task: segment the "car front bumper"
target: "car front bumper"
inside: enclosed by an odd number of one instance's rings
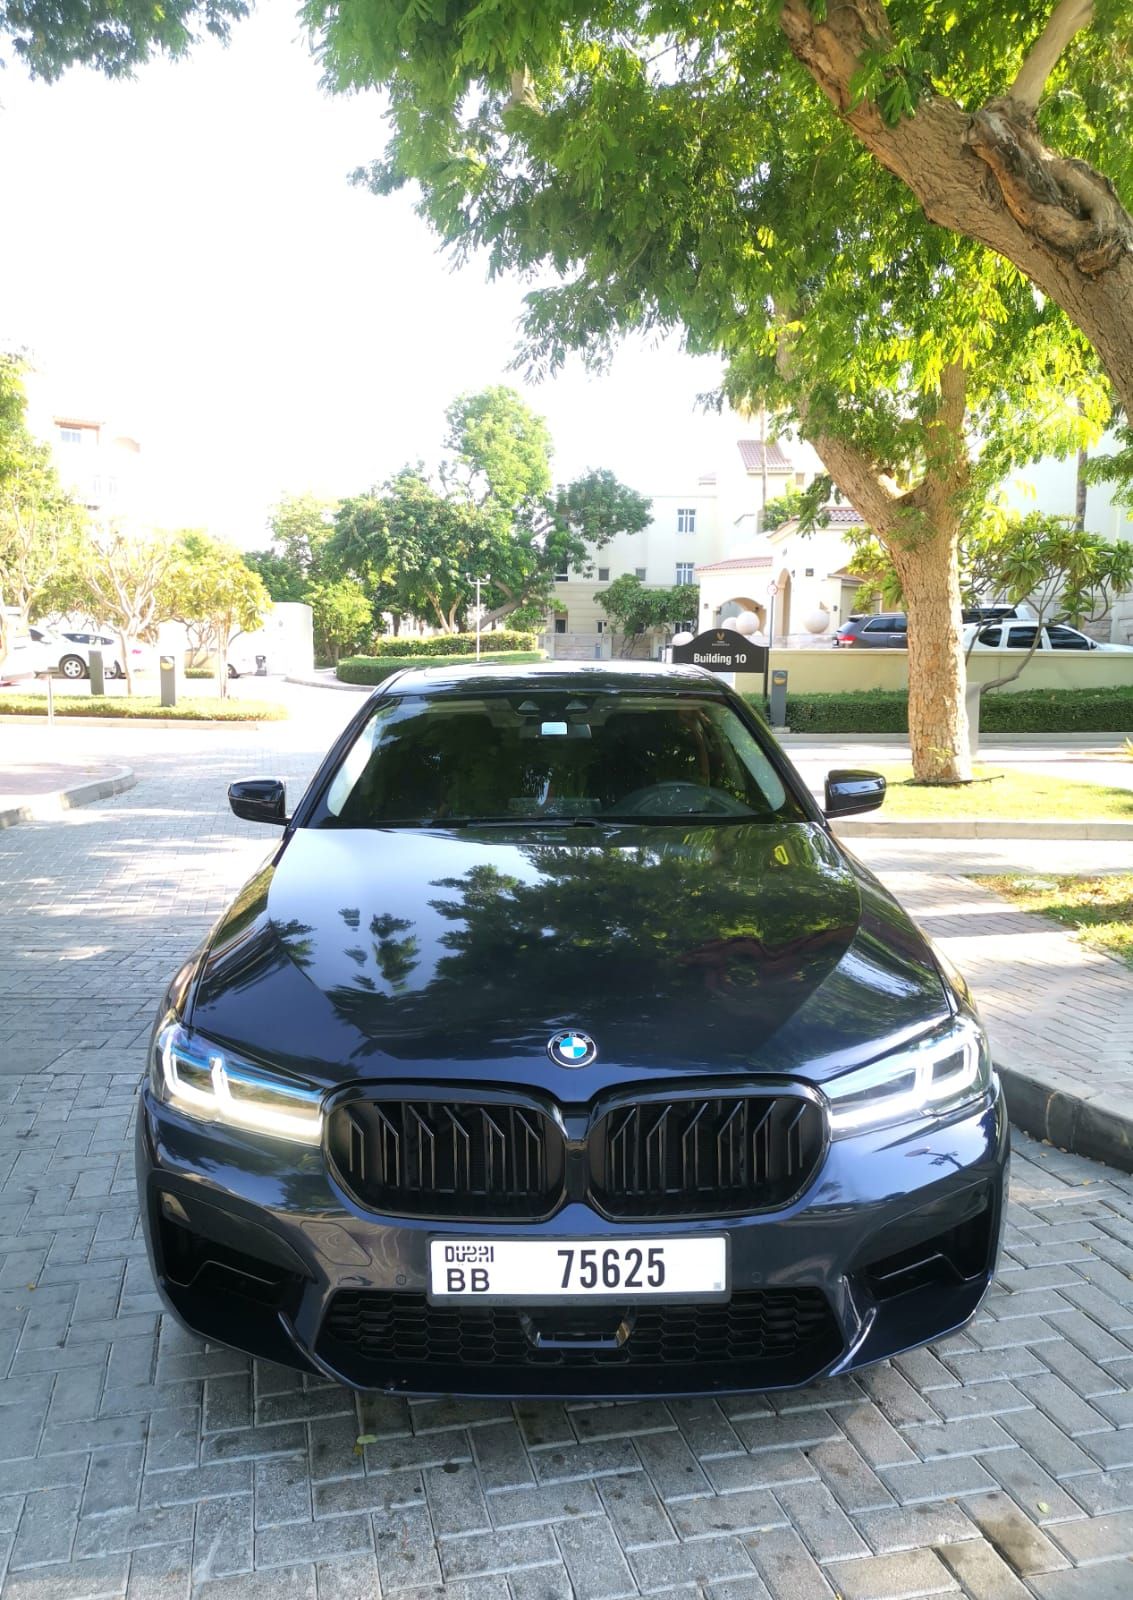
[[[355,1387],[415,1394],[627,1398],[647,1394],[691,1395],[789,1387],[863,1367],[945,1335],[971,1319],[989,1286],[999,1246],[1008,1155],[1008,1123],[998,1084],[984,1103],[940,1122],[925,1121],[832,1142],[806,1191],[784,1209],[738,1217],[613,1223],[580,1201],[566,1204],[547,1221],[512,1224],[383,1217],[362,1209],[339,1187],[320,1152],[192,1120],[154,1099],[147,1084],[141,1092],[136,1145],[138,1188],[151,1262],[164,1300],[183,1324],[203,1336],[280,1363],[318,1371]],[[732,1300],[726,1307],[502,1308],[435,1306],[428,1301],[428,1241],[542,1236],[551,1240],[693,1235],[728,1235]]]

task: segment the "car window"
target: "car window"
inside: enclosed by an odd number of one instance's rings
[[[1087,637],[1076,630],[1062,625],[1052,625],[1048,630],[1052,649],[1090,650],[1091,642]]]
[[[990,647],[998,647],[1002,636],[1002,631],[999,626],[982,628],[978,636],[980,643]]]
[[[874,632],[887,631],[893,631],[894,618],[887,616],[876,616],[867,622],[863,631]]]
[[[1009,629],[1007,643],[1009,648],[1030,649],[1034,641],[1036,629],[1032,626],[1014,626]]]
[[[907,618],[903,615],[898,615],[891,618],[891,627],[890,631],[901,633],[907,633]]]
[[[536,690],[509,694],[426,699],[409,695],[377,707],[344,757],[329,786],[316,825],[367,827],[423,826],[462,823],[534,823],[615,820],[649,822],[805,819],[755,732],[723,701],[666,696]]]

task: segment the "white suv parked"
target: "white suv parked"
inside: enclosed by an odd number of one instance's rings
[[[1030,650],[1034,641],[1036,623],[1011,618],[967,626],[964,631],[964,644],[975,651],[1002,650]],[[1069,625],[1056,623],[1042,626],[1038,649],[1044,651],[1095,651],[1133,655],[1133,646],[1097,642]]]

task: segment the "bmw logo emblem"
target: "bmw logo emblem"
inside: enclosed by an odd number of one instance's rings
[[[575,1068],[590,1064],[597,1057],[597,1045],[587,1034],[573,1031],[557,1033],[549,1040],[547,1048],[551,1060],[561,1066]]]

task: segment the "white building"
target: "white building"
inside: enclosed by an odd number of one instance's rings
[[[726,450],[717,468],[653,496],[653,521],[640,535],[621,535],[596,556],[594,573],[563,572],[556,579],[556,604],[547,622],[546,646],[559,656],[587,658],[612,654],[607,619],[596,597],[611,581],[628,572],[659,588],[696,581],[701,592],[686,622],[694,632],[715,626],[744,610],[753,610],[778,644],[804,644],[831,632],[854,610],[859,581],[846,570],[854,550],[848,531],[863,526],[861,517],[846,503],[828,507],[828,525],[804,536],[793,518],[769,534],[759,532],[761,507],[793,485],[804,488],[823,467],[808,444],[795,440],[766,443],[743,437]],[[1077,461],[1046,459],[1017,471],[1001,486],[1008,507],[1022,514],[1035,509],[1070,518],[1077,513]],[[1086,502],[1086,528],[1110,539],[1133,539],[1133,517],[1106,485],[1089,485]],[[1091,631],[1120,643],[1133,642],[1133,594],[1117,599],[1108,617]],[[637,651],[655,655],[664,641],[660,634],[639,641]],[[1115,440],[1105,438],[1098,451],[1115,449]]]
[[[765,501],[778,498],[791,486],[804,487],[821,467],[808,445],[743,439],[732,442],[715,469],[690,477],[687,484],[652,494],[652,521],[642,533],[619,535],[595,555],[591,574],[570,570],[557,574],[554,606],[547,619],[546,645],[560,658],[588,659],[611,654],[607,617],[596,597],[616,579],[628,573],[657,588],[696,583],[704,565],[722,560],[737,544],[754,538]],[[640,648],[652,654],[661,641],[645,640]],[[694,624],[693,605],[687,622]]]
[[[87,509],[96,523],[105,526],[132,521],[140,515],[142,490],[141,447],[138,441],[104,421],[64,412],[52,417],[52,442],[55,462],[62,486]]]

